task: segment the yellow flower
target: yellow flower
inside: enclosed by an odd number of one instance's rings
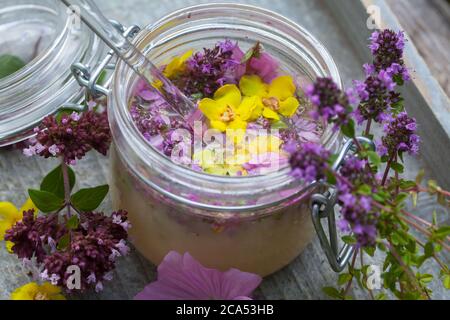
[[[209,119],[212,128],[224,132],[229,129],[234,130],[245,130],[247,127],[247,121],[251,116],[253,110],[256,106],[256,99],[250,98],[242,99],[241,93],[236,85],[232,85],[228,84],[228,85],[223,86],[216,91],[214,95],[214,99],[207,98],[203,99],[199,102],[199,108],[204,115]]]
[[[245,169],[240,165],[247,161],[241,159],[235,154],[232,155],[232,159],[227,159],[226,151],[218,147],[217,149],[205,149],[201,151],[197,152],[193,155],[193,160],[202,168],[204,172],[214,175],[225,176],[235,176],[240,175],[244,176],[248,174]]]
[[[19,211],[11,202],[0,202],[0,241],[4,241],[5,232],[13,227],[18,221],[22,220],[23,216],[23,212],[33,209],[35,210],[35,214],[37,214],[38,210],[36,206],[33,203],[30,198],[23,204]],[[12,243],[6,241],[6,246],[9,252],[11,253]]]
[[[176,57],[169,63],[168,63],[163,72],[163,73],[166,77],[170,79],[177,76],[185,70],[186,64],[185,64],[188,59],[192,56],[193,52],[192,50],[189,50],[181,56],[177,57]]]
[[[186,63],[187,60],[192,56],[193,52],[192,50],[189,50],[181,56],[173,58],[166,66],[163,72],[164,76],[165,76],[170,79],[172,79],[176,77],[185,71]],[[160,80],[153,82],[153,86],[157,89],[160,90],[163,84]]]
[[[248,147],[248,150],[251,155],[261,155],[269,153],[279,153],[283,142],[279,137],[272,135],[260,135],[251,140]]]
[[[296,89],[294,82],[291,76],[281,76],[276,78],[269,84],[264,83],[260,77],[256,75],[246,75],[241,78],[239,85],[243,95],[247,97],[257,97],[257,107],[254,108],[251,117],[252,121],[256,119],[261,115],[268,119],[276,120],[280,119],[280,114],[285,117],[292,117],[296,112],[300,104],[298,100],[294,96]]]
[[[11,295],[11,300],[66,300],[64,296],[61,293],[61,289],[58,287],[46,282],[39,286],[36,282],[31,282],[15,290]]]

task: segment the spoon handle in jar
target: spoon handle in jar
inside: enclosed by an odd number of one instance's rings
[[[125,37],[110,22],[92,0],[59,0],[63,3],[75,14],[80,17],[85,24],[116,53],[118,57],[122,60],[139,75],[147,81],[153,89],[153,84],[158,83],[162,84],[160,89],[155,91],[161,94],[175,112],[181,115],[184,119],[188,119],[190,115],[194,112],[196,108],[192,101],[187,98],[150,60]]]

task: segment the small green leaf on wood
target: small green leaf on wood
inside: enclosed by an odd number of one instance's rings
[[[340,274],[338,280],[338,285],[341,286],[345,284],[346,284],[353,279],[352,275],[348,273],[342,273],[344,274]]]
[[[337,299],[343,299],[343,297],[342,295],[336,288],[332,287],[325,287],[322,289],[324,293],[328,295],[329,297]]]
[[[445,275],[443,279],[443,283],[444,287],[448,290],[450,290],[450,275]]]

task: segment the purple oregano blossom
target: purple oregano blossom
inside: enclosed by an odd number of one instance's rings
[[[237,43],[233,43],[229,40],[219,42],[213,49],[204,48],[202,52],[198,52],[186,62],[186,71],[176,79],[172,79],[176,86],[182,90],[186,95],[190,96],[200,94],[204,97],[211,97],[217,89],[225,84],[235,84],[237,81],[235,70],[240,64],[240,60],[234,56]]]
[[[63,157],[65,162],[72,165],[78,160],[84,157],[86,153],[93,149],[97,150],[101,154],[106,155],[110,145],[111,139],[109,125],[106,112],[101,113],[97,113],[93,111],[89,111],[80,115],[74,111],[71,115],[66,114],[62,115],[60,119],[52,115],[45,118],[39,127],[35,128],[36,137],[32,140],[32,144],[22,152],[27,156],[39,155],[46,158],[53,157]]]
[[[197,261],[188,253],[182,255],[173,251],[168,253],[161,263],[158,267],[158,279],[144,288],[145,289],[134,298],[137,300],[251,300],[250,296],[253,291],[258,287],[262,280],[260,276],[253,274],[240,271],[236,269],[231,269],[226,272],[221,272],[217,270],[206,268]]]
[[[71,274],[67,272],[70,266],[75,265],[79,267],[81,272],[81,291],[91,287],[99,291],[103,289],[103,282],[112,280],[112,272],[115,267],[117,257],[128,255],[129,249],[126,242],[128,236],[127,232],[130,227],[125,210],[114,212],[110,218],[100,213],[81,213],[78,227],[69,231],[65,226],[58,223],[58,215],[51,215],[35,217],[34,210],[24,211],[23,219],[15,224],[5,235],[5,240],[13,242],[12,250],[20,259],[29,259],[36,257],[37,262],[44,267],[40,278],[45,281],[50,281],[55,285],[66,287],[67,281]]]

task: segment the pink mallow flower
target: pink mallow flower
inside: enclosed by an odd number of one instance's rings
[[[250,295],[259,285],[263,281],[261,277],[255,274],[248,273],[233,269],[223,272],[213,269],[205,268],[188,253],[182,255],[171,250],[166,256],[158,267],[158,280],[145,287],[143,291],[136,296],[134,300],[251,300]]]

